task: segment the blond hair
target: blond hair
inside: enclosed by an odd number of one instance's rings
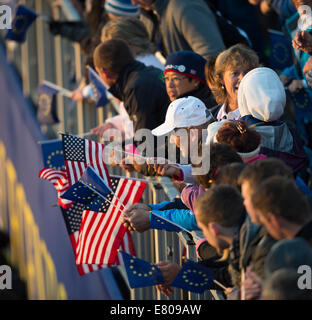
[[[218,104],[223,104],[228,102],[227,92],[226,91],[223,84],[223,76],[225,71],[230,69],[234,69],[238,67],[245,67],[250,70],[259,67],[259,58],[255,51],[246,46],[242,44],[237,44],[220,53],[217,57],[213,57],[209,59],[206,63],[205,68],[205,74],[207,83],[213,93],[214,97]]]
[[[151,41],[150,41],[148,37],[148,33],[144,25],[141,21],[136,18],[119,18],[110,20],[105,24],[102,30],[101,37],[102,42],[109,39],[120,39],[125,41],[128,45],[133,46],[135,50],[137,55],[141,55],[148,54],[155,52],[155,48]]]

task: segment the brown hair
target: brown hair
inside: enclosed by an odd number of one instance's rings
[[[312,9],[312,1],[310,0],[292,0],[292,2],[296,9],[298,10],[299,7],[303,5],[307,5],[311,7]]]
[[[276,158],[270,158],[254,162],[248,165],[242,172],[239,177],[238,181],[240,185],[245,181],[248,181],[251,189],[254,190],[265,180],[273,176],[280,176],[285,177],[290,179],[293,178],[292,170],[283,162]]]
[[[265,216],[270,213],[276,216],[279,216],[290,222],[300,225],[304,224],[312,218],[309,208],[309,204],[295,184],[294,180],[283,177],[276,176],[268,179],[261,183],[254,193],[251,199],[254,207],[259,210]]]
[[[246,46],[242,44],[237,44],[233,46],[222,52],[216,57],[212,57],[206,62],[205,69],[205,74],[207,83],[213,93],[214,97],[218,104],[223,104],[227,102],[227,93],[223,86],[223,75],[226,70],[244,66],[251,70],[255,68],[259,67],[259,60],[258,56],[255,51]]]
[[[146,29],[144,24],[137,18],[126,17],[118,17],[107,22],[102,29],[101,38],[103,42],[108,38],[115,39],[119,39],[124,40],[127,44],[133,46],[135,49],[137,55],[146,54],[155,52],[155,47],[149,39],[148,33]]]
[[[207,226],[212,222],[217,223],[224,227],[235,227],[238,225],[245,213],[242,197],[236,188],[226,185],[222,186],[217,186],[208,190],[197,198],[195,206],[196,206],[196,218],[203,224]]]
[[[213,187],[217,185],[229,185],[236,188],[240,191],[240,186],[238,182],[238,178],[243,169],[246,167],[246,163],[241,163],[235,162],[237,163],[231,163],[222,167],[219,171],[218,176],[217,174],[214,184],[211,186]]]
[[[129,64],[135,60],[126,42],[122,40],[116,39],[112,39],[104,42],[98,45],[95,50],[93,55],[95,68],[97,67],[109,72],[119,73]]]
[[[209,188],[211,184],[216,178],[219,168],[223,166],[228,164],[237,162],[241,163],[243,162],[241,158],[230,146],[225,144],[215,143],[216,144],[211,144],[210,148],[209,159],[206,159],[203,157],[202,161],[209,161],[209,173],[202,175],[193,175],[196,182],[205,188]],[[201,164],[192,166],[200,168]]]
[[[248,153],[256,149],[260,144],[261,136],[258,132],[253,129],[248,127],[244,121],[231,121],[223,124],[219,129],[217,133],[216,138],[219,143],[224,143],[229,145],[237,152]]]

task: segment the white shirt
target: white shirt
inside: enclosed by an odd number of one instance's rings
[[[223,104],[219,111],[217,115],[217,121],[226,120],[239,120],[241,117],[239,110],[239,108],[236,109],[227,113],[225,104]]]

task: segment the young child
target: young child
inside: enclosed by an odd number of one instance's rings
[[[241,157],[245,163],[251,163],[255,161],[262,160],[268,158],[264,155],[260,154],[261,140],[261,135],[256,131],[252,128],[248,126],[244,121],[227,121],[219,128],[213,142],[224,143],[230,145]]]

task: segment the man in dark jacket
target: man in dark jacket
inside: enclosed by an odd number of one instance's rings
[[[106,41],[98,46],[94,52],[94,64],[97,71],[104,82],[108,87],[112,95],[123,102],[130,119],[133,121],[134,131],[143,128],[152,129],[161,124],[164,120],[169,102],[164,83],[162,79],[163,74],[161,70],[153,67],[147,67],[142,63],[135,60],[128,46],[123,40],[112,39]]]

